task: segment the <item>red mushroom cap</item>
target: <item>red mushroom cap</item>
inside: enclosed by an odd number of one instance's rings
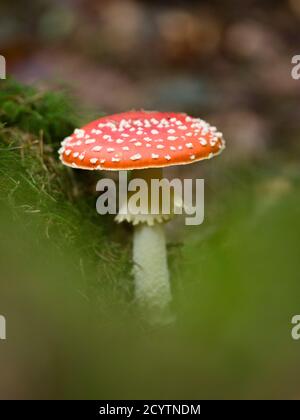
[[[128,170],[161,167],[193,163],[197,161],[210,158],[218,154],[226,147],[222,134],[203,120],[185,115],[187,114],[138,111],[132,111],[101,118],[87,125],[80,129],[76,129],[73,134],[65,139],[59,152],[61,161],[66,165],[83,169]]]

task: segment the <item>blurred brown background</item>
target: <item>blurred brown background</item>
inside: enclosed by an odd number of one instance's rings
[[[234,159],[258,157],[269,147],[295,152],[299,146],[300,126],[299,114],[300,82],[291,78],[291,57],[300,52],[300,0],[246,0],[242,1],[174,0],[33,0],[29,2],[14,2],[2,0],[0,23],[0,52],[7,57],[8,72],[23,81],[53,87],[69,85],[83,106],[104,113],[110,113],[136,108],[185,111],[204,118],[215,124],[224,132],[232,147],[226,159]]]

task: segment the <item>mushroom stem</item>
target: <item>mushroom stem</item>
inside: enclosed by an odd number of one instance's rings
[[[159,318],[163,312],[168,310],[168,306],[171,300],[171,295],[169,279],[169,274],[167,262],[167,257],[164,224],[156,224],[153,226],[143,223],[134,227],[133,250],[135,293],[137,301],[140,306],[146,307],[155,315]]]
[[[116,217],[116,221],[120,223],[126,220],[134,225],[133,250],[135,298],[138,304],[147,317],[150,322],[166,323],[172,320],[169,304],[171,300],[171,292],[170,287],[165,234],[164,227],[164,222],[171,219],[173,215],[171,210],[170,214],[164,214],[162,208],[163,192],[159,191],[152,194],[152,180],[162,180],[162,168],[149,168],[134,171],[132,175],[132,181],[144,181],[147,187],[146,191],[148,198],[144,195],[140,202],[139,212],[135,213],[129,203],[133,196],[132,193],[125,203],[120,203],[119,213]],[[155,214],[151,213],[151,208],[155,209]],[[152,208],[151,200],[154,205]]]
[[[134,279],[135,285],[135,297],[138,304],[145,312],[146,309],[146,315],[151,322],[162,322],[169,321],[169,304],[171,300],[171,294],[169,274],[167,259],[166,240],[165,236],[164,221],[169,219],[171,215],[163,215],[161,212],[161,205],[159,205],[159,214],[151,214],[151,191],[152,185],[151,181],[155,179],[162,180],[163,172],[161,168],[152,168],[134,171],[132,178],[137,178],[142,179],[147,183],[148,191],[148,209],[144,209],[145,214],[143,219],[133,217],[134,230],[133,245]],[[152,198],[159,201],[164,199],[161,193],[160,197]]]

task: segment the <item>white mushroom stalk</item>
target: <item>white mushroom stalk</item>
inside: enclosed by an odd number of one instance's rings
[[[170,276],[168,266],[164,222],[172,218],[174,205],[172,202],[169,213],[164,214],[162,210],[162,200],[165,198],[161,195],[158,197],[151,194],[152,180],[160,181],[162,178],[162,168],[155,169],[150,169],[134,171],[133,179],[135,178],[146,183],[148,196],[145,201],[140,202],[140,211],[136,214],[133,213],[127,203],[121,203],[120,211],[116,218],[119,223],[125,221],[132,223],[134,227],[133,244],[133,267],[135,298],[139,306],[146,312],[148,317],[152,321],[164,322],[170,320],[170,303],[172,299],[170,281]],[[154,202],[150,200],[156,200],[158,212],[155,214],[150,213]],[[126,212],[123,211],[126,206]]]
[[[165,320],[164,314],[168,315],[168,311],[171,300],[170,278],[167,260],[166,242],[165,237],[164,225],[158,223],[153,226],[143,223],[138,225],[134,228],[133,245],[134,278],[135,294],[137,302],[141,308],[145,308],[150,315],[151,321],[158,321]]]

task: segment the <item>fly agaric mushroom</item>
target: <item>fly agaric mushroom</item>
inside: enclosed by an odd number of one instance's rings
[[[145,180],[150,190],[152,179],[162,179],[162,168],[169,166],[188,164],[213,157],[221,152],[226,147],[221,133],[201,119],[191,117],[181,113],[167,113],[139,111],[132,111],[101,118],[75,131],[71,136],[65,139],[59,152],[62,163],[70,167],[91,170],[136,171],[135,176]],[[134,225],[133,252],[135,288],[135,295],[139,303],[149,307],[153,312],[160,313],[167,308],[171,298],[164,229],[162,222],[170,218],[170,215],[158,214],[148,214],[143,217],[128,213],[124,215],[120,212],[115,219],[119,222],[126,220]]]

